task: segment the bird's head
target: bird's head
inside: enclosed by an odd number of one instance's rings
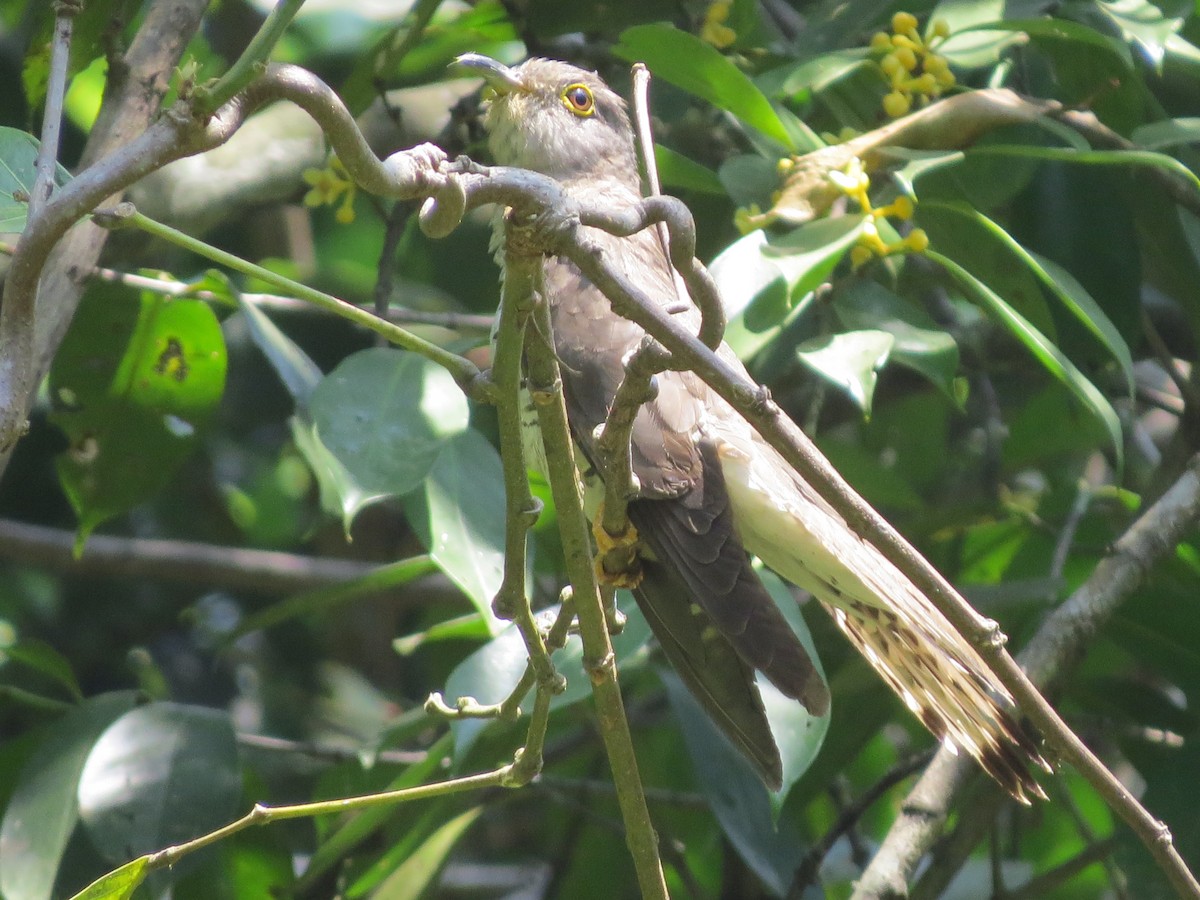
[[[495,94],[489,105],[485,123],[489,136],[489,148],[498,164],[526,168],[564,181],[579,177],[620,177],[622,181],[638,181],[631,129],[624,101],[595,74],[559,61],[534,58],[512,68],[485,56],[471,53],[459,57],[456,63],[482,76]]]

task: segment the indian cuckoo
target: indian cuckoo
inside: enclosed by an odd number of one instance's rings
[[[828,712],[830,694],[807,653],[752,568],[749,553],[820,601],[850,641],[909,708],[945,746],[967,752],[1019,802],[1045,796],[1030,772],[1030,764],[1047,765],[1014,718],[1013,700],[980,656],[909,579],[844,521],[731,406],[692,372],[668,371],[655,376],[656,396],[638,411],[630,449],[639,494],[627,510],[638,535],[643,577],[633,594],[670,661],[715,722],[774,789],[781,783],[781,764],[754,678],[755,669],[816,716]],[[558,61],[535,58],[513,68],[474,53],[457,61],[482,76],[493,92],[484,121],[495,162],[550,175],[579,203],[618,210],[641,202],[640,176],[625,102],[595,74]],[[584,457],[596,464],[596,431],[605,421],[628,360],[643,341],[643,329],[613,312],[609,300],[565,257],[545,259],[544,285],[572,434]],[[700,318],[693,304],[679,301],[668,257],[652,228],[623,239],[593,228],[587,232],[606,262],[694,330]],[[726,344],[718,353],[743,376],[747,372]]]

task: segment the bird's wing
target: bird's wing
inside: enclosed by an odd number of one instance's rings
[[[640,499],[630,505],[629,517],[656,558],[646,565],[667,567],[670,577],[650,579],[643,593],[671,585],[677,595],[673,602],[685,609],[697,604],[748,665],[763,672],[785,694],[801,701],[815,715],[828,711],[829,694],[806,651],[755,574],[739,538],[715,447],[703,439],[708,410],[716,395],[692,373],[662,372],[656,377],[658,395],[639,410],[632,432],[632,465],[640,487]],[[630,354],[641,344],[643,330],[612,312],[609,300],[566,259],[548,261],[545,288],[553,306],[554,339],[562,370],[569,417],[578,444],[594,459],[594,429],[604,422]],[[674,303],[675,292],[661,248],[652,232],[643,232],[626,239],[598,236],[596,242],[613,248],[605,257],[626,270],[621,273],[667,306]],[[694,324],[694,309],[683,314]]]

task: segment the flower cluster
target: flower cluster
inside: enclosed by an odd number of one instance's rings
[[[856,269],[872,259],[900,252],[923,252],[929,245],[929,238],[923,229],[916,228],[900,240],[889,244],[883,240],[878,231],[877,222],[881,218],[892,217],[902,220],[910,220],[914,213],[914,201],[908,196],[900,195],[893,202],[881,207],[874,207],[869,197],[870,179],[858,158],[853,158],[844,169],[831,171],[828,177],[842,192],[859,204],[866,217],[857,243],[851,250],[851,265]]]
[[[311,168],[302,172],[302,180],[311,187],[303,199],[304,206],[315,207],[326,205],[333,205],[342,196],[341,203],[335,214],[336,220],[343,225],[353,222],[355,215],[353,205],[356,192],[356,186],[338,157],[332,156],[328,165],[321,169]]]
[[[879,63],[892,88],[883,101],[883,107],[889,117],[898,118],[908,113],[915,100],[925,102],[940,95],[945,89],[954,85],[956,80],[946,59],[933,51],[949,36],[949,27],[946,22],[939,20],[932,23],[930,40],[926,41],[917,30],[918,21],[911,13],[898,12],[892,18],[892,33],[878,32],[871,38],[870,49],[884,53]]]
[[[737,39],[737,33],[726,24],[730,14],[732,3],[727,0],[717,0],[709,5],[706,11],[700,33],[701,39],[719,49],[723,49],[732,45]]]

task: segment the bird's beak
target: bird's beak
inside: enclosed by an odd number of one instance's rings
[[[524,89],[524,84],[514,73],[511,68],[489,57],[474,53],[466,53],[456,58],[455,65],[472,70],[477,74],[484,78],[489,87],[501,94],[507,94]]]

